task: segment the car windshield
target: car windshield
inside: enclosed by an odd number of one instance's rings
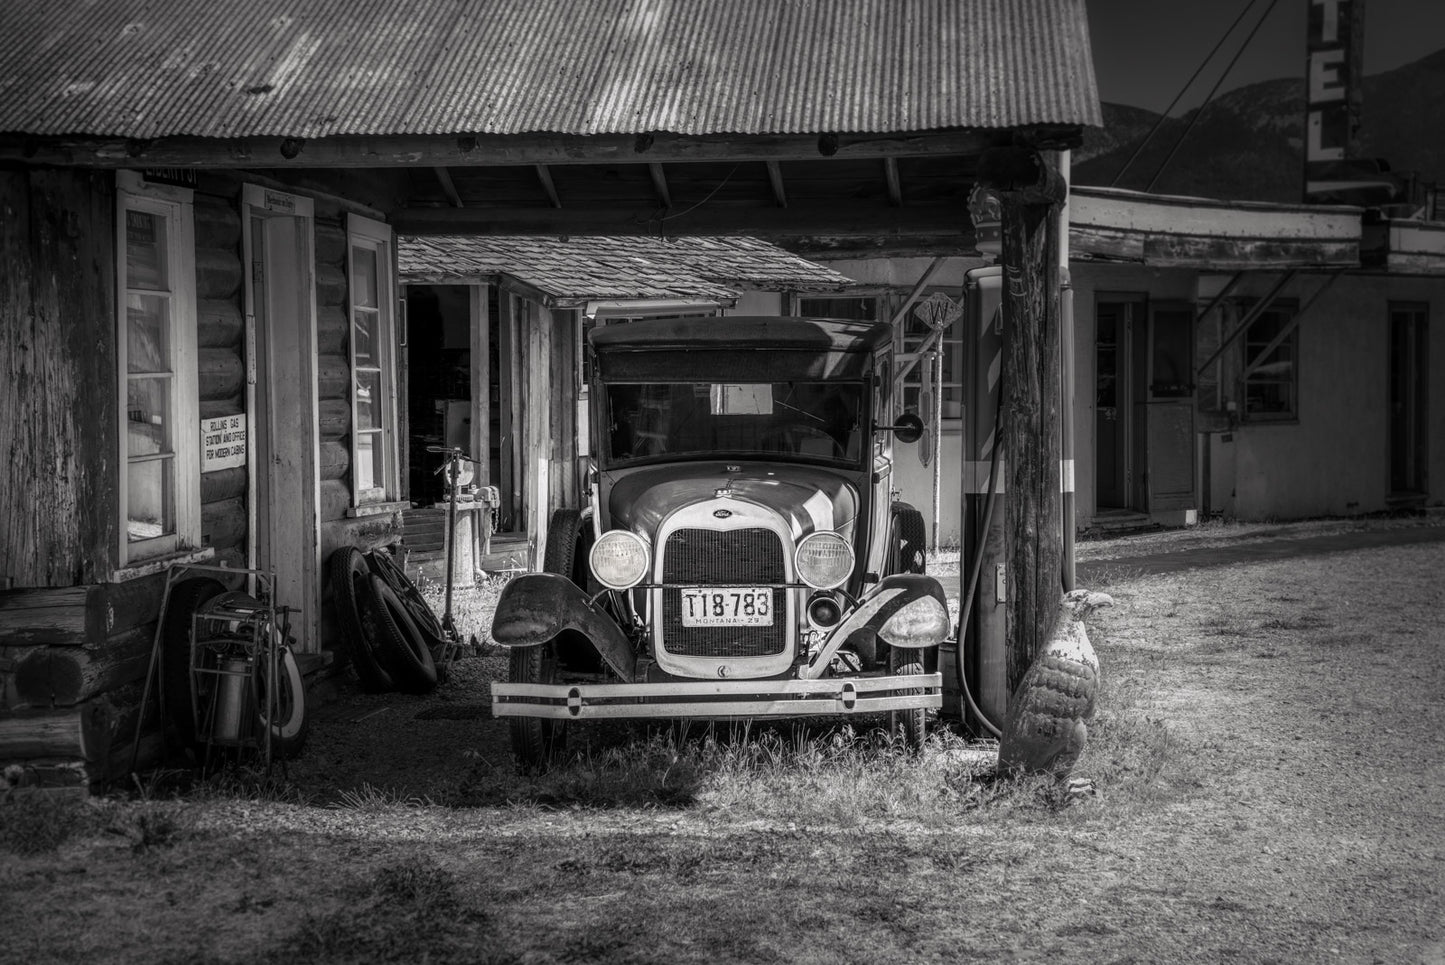
[[[605,386],[607,422],[603,435],[608,464],[720,454],[796,459],[859,466],[866,450],[861,420],[864,385],[856,382],[793,381],[769,383],[690,383],[612,384]]]

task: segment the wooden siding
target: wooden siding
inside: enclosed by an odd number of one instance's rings
[[[110,173],[36,170],[0,172],[0,362],[0,588],[66,586],[103,580],[115,559],[118,540],[115,341],[116,319],[113,247],[115,208],[113,177]]]

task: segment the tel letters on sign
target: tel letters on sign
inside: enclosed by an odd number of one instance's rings
[[[247,449],[247,433],[246,418],[243,414],[201,420],[202,449],[201,472],[208,472],[246,465]]]

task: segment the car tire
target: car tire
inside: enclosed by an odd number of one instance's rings
[[[534,717],[510,717],[510,729],[514,756],[519,770],[525,773],[536,773],[544,770],[562,759],[565,752],[568,722]],[[551,684],[555,682],[557,667],[556,650],[554,642],[541,645],[511,648],[509,659],[508,681],[512,683]]]
[[[591,594],[599,588],[592,577],[588,558],[593,539],[591,525],[578,510],[564,509],[553,512],[550,522],[543,557],[543,571],[567,576],[576,586]]]
[[[373,573],[369,577],[371,595],[370,606],[362,610],[362,623],[375,647],[379,662],[401,692],[418,695],[430,693],[437,685],[436,668],[427,643],[401,600],[382,578]]]
[[[258,660],[254,674],[254,692],[256,696],[258,733],[264,741],[265,729],[270,726],[271,752],[274,758],[289,759],[299,754],[305,742],[309,723],[306,713],[306,701],[304,681],[298,662],[289,647],[282,647],[277,658],[277,686],[278,705],[275,721],[270,721],[264,670]]]
[[[591,530],[577,509],[562,509],[552,512],[543,554],[543,571],[564,576],[586,591],[591,581],[587,549],[590,545]],[[560,760],[565,750],[568,722],[527,717],[511,717],[510,724],[514,756],[521,771],[535,773]],[[596,654],[585,640],[557,639],[540,646],[512,649],[509,660],[509,683],[555,683],[563,647],[576,658]]]
[[[428,646],[437,654],[445,646],[446,634],[442,624],[422,595],[418,587],[405,573],[404,569],[390,553],[382,549],[374,549],[365,555],[370,569],[391,588],[412,619]]]
[[[906,745],[913,750],[921,748],[926,737],[927,723],[927,711],[925,707],[890,711],[890,733],[901,734]],[[916,675],[925,673],[923,650],[892,647],[889,654],[889,675]],[[909,688],[901,692],[907,695],[923,694],[922,688]]]
[[[354,547],[348,546],[335,550],[328,561],[334,607],[347,648],[363,690],[369,693],[383,693],[397,690],[396,684],[389,673],[381,664],[374,643],[363,624],[363,615],[371,605],[370,570],[362,553]]]
[[[161,630],[163,653],[162,691],[167,717],[177,732],[183,745],[190,748],[197,748],[207,742],[198,734],[194,705],[202,705],[209,694],[206,681],[214,679],[213,675],[200,674],[202,692],[195,692],[196,683],[191,672],[191,638],[194,614],[206,603],[227,589],[216,579],[201,577],[179,581],[171,587]]]
[[[926,525],[919,511],[908,503],[894,502],[891,509],[892,521],[888,575],[903,573],[922,574],[926,572],[927,533]]]

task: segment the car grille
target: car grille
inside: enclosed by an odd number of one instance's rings
[[[752,586],[786,582],[785,554],[779,536],[769,529],[753,528],[721,532],[696,529],[679,529],[668,537],[663,550],[663,582],[705,586]],[[663,589],[662,645],[672,655],[728,658],[776,655],[785,649],[788,635],[784,589],[776,588],[772,591],[774,620],[772,627],[683,627],[681,619],[681,592],[675,589]]]

